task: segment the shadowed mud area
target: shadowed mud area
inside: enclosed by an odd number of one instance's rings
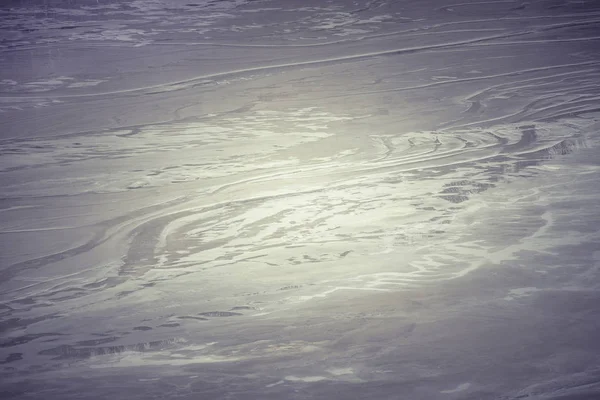
[[[328,1],[238,0],[10,0],[0,3],[0,399],[229,399],[590,400],[600,398],[600,55],[600,3],[592,0],[477,1],[389,0]]]

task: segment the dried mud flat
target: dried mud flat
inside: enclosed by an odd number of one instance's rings
[[[389,1],[108,1],[11,0],[0,5],[0,397],[8,399],[451,399],[597,399],[600,395],[599,301],[600,227],[600,133],[600,6],[593,1]]]

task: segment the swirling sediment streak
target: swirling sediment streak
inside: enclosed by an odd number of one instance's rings
[[[331,160],[301,167],[281,167],[272,172],[203,189],[198,200],[188,195],[166,203],[149,206],[123,216],[92,225],[93,238],[78,247],[50,255],[17,263],[2,270],[3,281],[7,282],[30,270],[56,265],[67,259],[80,256],[95,259],[93,255],[119,243],[128,243],[118,275],[140,277],[154,269],[176,268],[201,269],[232,265],[249,260],[266,265],[293,265],[329,262],[341,258],[334,255],[348,251],[342,245],[349,237],[354,244],[351,258],[382,251],[387,252],[423,237],[439,237],[438,221],[448,224],[456,212],[442,205],[461,203],[476,193],[494,186],[499,176],[480,167],[487,163],[495,169],[510,170],[528,156],[534,163],[549,157],[559,139],[537,135],[533,125],[520,130],[516,127],[495,133],[483,131],[461,132],[457,135],[447,132],[429,137],[418,134],[412,137],[389,138],[383,142],[378,137],[373,137],[373,147],[385,142],[384,156],[346,162]],[[395,282],[423,283],[462,275],[438,261],[431,263],[445,268],[443,274],[421,267]],[[414,214],[412,227],[394,227],[394,221],[385,214],[406,207],[406,212],[415,207],[414,198],[426,198],[429,192],[430,199],[415,208],[429,211]],[[456,169],[472,169],[473,178],[454,182],[440,179],[440,174],[451,176]],[[47,283],[22,286],[23,297],[40,295],[34,288]],[[197,180],[181,184],[181,194],[198,185]],[[429,174],[438,177],[431,185],[424,185]],[[59,281],[71,274],[63,272],[52,280]],[[571,152],[575,143],[558,153]],[[287,257],[282,259],[277,255],[283,248]],[[365,218],[380,222],[376,224],[362,222]],[[417,181],[423,187],[415,191]],[[85,274],[85,270],[78,269],[77,274]],[[533,152],[537,153],[535,159],[528,155]],[[350,223],[353,214],[359,218]]]
[[[0,55],[15,65],[0,80],[0,121],[5,123],[0,144],[0,338],[2,375],[12,382],[50,385],[47,392],[31,388],[31,394],[79,395],[76,377],[86,376],[104,397],[117,374],[124,388],[149,387],[148,392],[125,391],[133,396],[163,396],[217,398],[223,395],[301,399],[307,393],[329,398],[343,383],[367,399],[393,383],[403,390],[424,385],[406,397],[435,399],[450,395],[509,397],[514,385],[496,396],[499,378],[527,382],[521,369],[545,375],[561,362],[555,350],[567,341],[550,337],[545,359],[539,331],[566,333],[570,351],[596,326],[584,321],[597,302],[597,211],[599,64],[596,48],[599,11],[589,2],[553,2],[569,10],[557,11],[544,2],[469,2],[433,8],[434,2],[361,1],[350,7],[344,2],[296,6],[285,3],[264,10],[265,2],[166,3],[160,0],[106,3],[89,8],[70,5],[41,21],[37,7],[0,22],[13,33]],[[119,26],[73,25],[73,16],[94,19],[98,14],[109,19],[119,15]],[[512,397],[552,391],[535,386]],[[492,389],[486,388],[485,372],[494,369]],[[32,12],[31,33],[21,28]],[[597,361],[583,357],[582,370]],[[283,23],[261,19],[275,14]],[[212,13],[211,7],[227,9],[228,13]],[[16,12],[4,7],[0,16]],[[535,347],[534,356],[520,354]]]

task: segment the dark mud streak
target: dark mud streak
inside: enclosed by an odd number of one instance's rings
[[[12,362],[22,360],[23,358],[23,353],[11,353],[7,356],[6,356],[4,360],[0,361],[0,365],[4,364],[8,364]]]
[[[5,339],[0,340],[0,348],[5,348],[12,347],[28,343],[37,339],[45,337],[49,337],[64,336],[64,334],[60,333],[41,333],[37,334],[29,334],[11,338]]]

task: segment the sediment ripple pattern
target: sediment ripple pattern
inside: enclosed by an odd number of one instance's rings
[[[0,369],[11,397],[34,398],[50,382],[67,400],[82,388],[65,381],[83,367],[92,382],[124,372],[133,380],[122,387],[148,384],[166,396],[222,398],[231,380],[236,393],[271,394],[276,398],[308,398],[303,390],[316,387],[328,396],[340,386],[363,389],[365,399],[384,386],[445,378],[416,389],[414,398],[439,399],[465,392],[486,399],[485,379],[469,370],[479,359],[493,340],[505,347],[490,355],[501,364],[525,365],[508,356],[513,348],[535,348],[537,327],[556,333],[559,322],[590,329],[597,287],[598,235],[597,199],[600,60],[597,53],[599,9],[593,2],[545,1],[463,2],[441,6],[435,1],[408,2],[380,1],[309,3],[266,1],[114,1],[49,6],[47,2],[14,2],[0,8],[1,60],[0,101]],[[596,361],[581,356],[581,371],[573,375],[556,360],[563,355],[542,345],[528,366],[544,374],[541,380],[519,378],[518,390],[496,381],[506,399],[580,392],[595,385]],[[569,316],[555,316],[547,304],[568,305]],[[582,346],[589,344],[582,333],[561,328]],[[25,376],[37,389],[28,394],[19,386]],[[556,390],[549,371],[565,373]],[[447,367],[464,356],[466,366]],[[510,333],[511,326],[521,327],[523,336]],[[547,343],[563,343],[553,335]]]

